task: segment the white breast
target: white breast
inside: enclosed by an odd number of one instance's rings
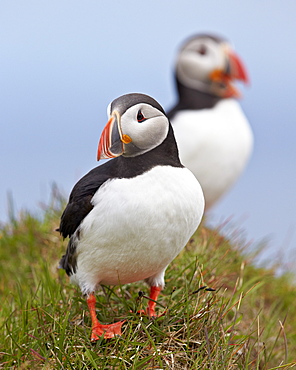
[[[192,171],[200,183],[204,192],[207,209],[214,203],[230,188],[240,175],[248,160],[253,147],[253,135],[249,124],[238,103],[232,99],[224,99],[213,108],[194,111],[187,110],[181,111],[172,119],[176,140],[178,145],[181,162]]]
[[[123,284],[145,279],[164,270],[183,248],[200,223],[204,207],[204,200],[201,188],[192,173],[185,168],[179,168],[167,166],[158,166],[143,174],[134,178],[110,180],[101,186],[93,198],[94,208],[82,222],[78,248],[77,271],[72,280],[78,283],[84,293],[92,292],[98,284]]]

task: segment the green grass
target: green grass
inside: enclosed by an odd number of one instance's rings
[[[0,329],[0,368],[15,369],[229,369],[296,369],[296,317],[295,312],[296,288],[290,275],[275,276],[274,270],[254,267],[252,257],[246,253],[244,243],[236,240],[226,240],[218,230],[211,230],[202,226],[184,250],[170,265],[166,274],[166,286],[159,299],[158,311],[167,313],[154,320],[132,313],[147,305],[148,288],[142,282],[118,287],[106,287],[97,294],[98,317],[104,324],[125,318],[122,337],[109,340],[99,340],[93,345],[90,341],[91,323],[86,304],[78,289],[70,284],[63,270],[57,270],[57,264],[66,247],[67,241],[63,241],[55,230],[58,225],[62,207],[60,200],[50,205],[40,219],[28,213],[24,213],[16,219],[12,214],[9,224],[2,226],[0,232],[0,292],[1,296]],[[206,290],[205,286],[216,290]],[[144,292],[144,296],[139,295],[139,291]]]

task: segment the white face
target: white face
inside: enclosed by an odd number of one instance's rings
[[[121,117],[120,125],[123,135],[128,135],[132,141],[128,144],[124,144],[124,156],[136,156],[144,153],[156,147],[162,143],[167,136],[169,128],[169,123],[167,117],[160,111],[156,108],[146,103],[141,103],[133,106],[126,110]]]
[[[195,89],[203,89],[209,81],[209,75],[215,70],[222,70],[225,68],[226,60],[226,56],[223,50],[227,47],[227,43],[218,43],[212,39],[203,37],[203,38],[194,39],[185,46],[179,53],[176,64],[176,73],[181,83],[188,87]]]

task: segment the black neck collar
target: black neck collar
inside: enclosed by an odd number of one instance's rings
[[[185,86],[176,78],[177,90],[178,90],[179,100],[177,104],[166,114],[171,120],[178,111],[183,110],[199,110],[213,107],[223,98],[214,95],[196,90]]]

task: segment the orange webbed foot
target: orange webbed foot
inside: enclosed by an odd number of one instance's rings
[[[94,294],[90,294],[87,299],[87,302],[89,309],[92,322],[92,328],[91,341],[95,341],[99,339],[103,336],[104,339],[109,339],[114,337],[117,335],[121,336],[121,328],[123,324],[126,320],[121,321],[111,324],[104,325],[99,322],[96,316],[95,306],[96,300]]]
[[[150,318],[157,318],[165,315],[166,311],[162,312],[163,313],[157,314],[154,310],[152,311],[148,309],[150,308],[145,309],[147,310],[139,310],[136,312],[140,315],[147,316]]]
[[[122,334],[121,332],[121,328],[123,324],[126,320],[125,320],[111,324],[105,325],[98,323],[92,328],[91,341],[95,341],[99,339],[103,336],[104,339],[108,339],[112,338],[116,336],[121,336]]]

